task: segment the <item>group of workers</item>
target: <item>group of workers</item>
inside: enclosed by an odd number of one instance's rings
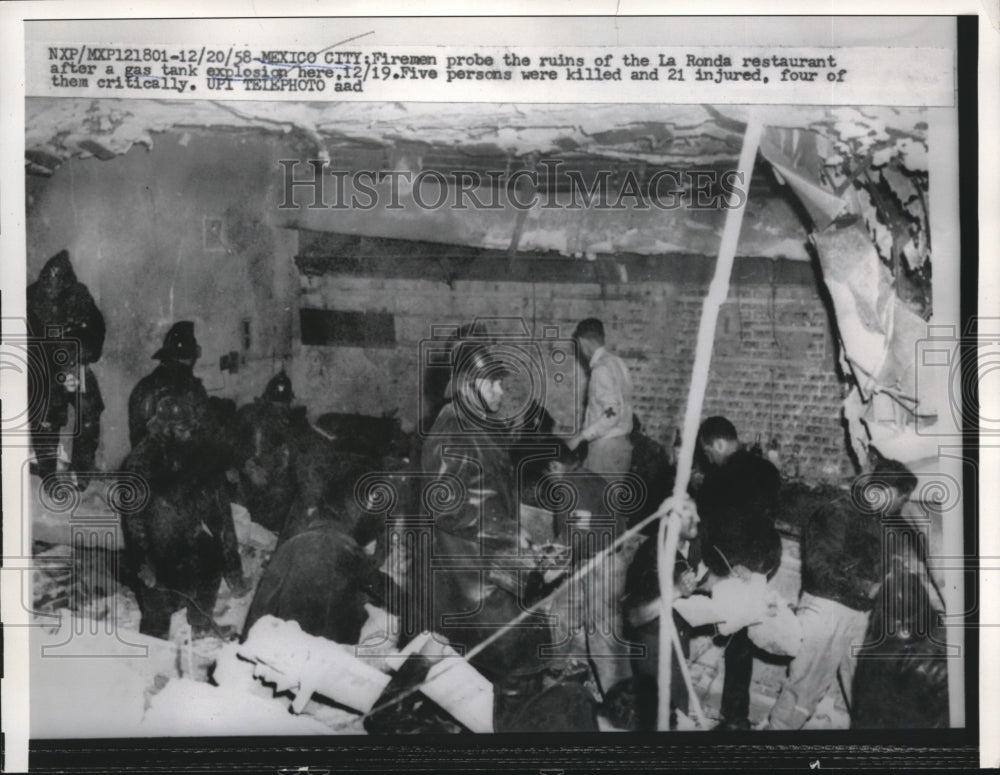
[[[496,731],[597,730],[599,710],[607,718],[625,695],[633,729],[657,729],[659,628],[660,596],[655,525],[630,536],[628,529],[656,510],[677,516],[680,529],[671,599],[708,594],[723,580],[771,579],[781,566],[780,475],[772,463],[744,448],[732,423],[722,416],[705,419],[697,435],[701,475],[687,497],[641,510],[615,500],[614,491],[644,489],[634,476],[632,388],[628,367],[607,348],[601,320],[580,321],[573,336],[589,381],[582,429],[570,435],[530,438],[541,453],[525,456],[525,430],[500,419],[506,369],[488,342],[457,340],[449,395],[422,441],[418,469],[386,471],[383,462],[338,452],[308,421],[283,372],[272,379],[261,398],[235,412],[209,396],[192,369],[200,354],[193,322],[177,322],[153,356],[160,364],[137,384],[128,400],[130,450],[120,469],[140,476],[149,488],[145,508],[122,516],[127,575],[142,610],[141,631],[164,638],[174,612],[184,607],[195,630],[214,629],[212,614],[223,579],[235,596],[254,594],[243,635],[264,614],[297,620],[305,631],[347,644],[359,643],[376,607],[384,613],[374,638],[397,648],[426,630],[467,658],[494,686]],[[864,681],[879,686],[884,698],[852,697],[858,658],[900,638],[887,612],[896,589],[885,582],[892,572],[936,605],[923,565],[885,552],[884,524],[897,516],[917,484],[904,465],[883,458],[844,495],[805,520],[801,542],[802,591],[795,615],[801,639],[765,727],[796,730],[808,722],[828,690],[838,682],[857,725],[892,726],[885,704],[906,694],[916,668],[933,701],[912,725],[946,726],[946,673],[934,659],[908,663],[889,677],[881,666]],[[63,338],[81,343],[76,359],[47,383],[48,403],[33,421],[36,469],[45,481],[57,469],[55,440],[71,403],[79,414],[70,470],[93,470],[102,403],[90,365],[100,357],[105,322],[63,252],[51,259],[28,291],[29,333],[40,341],[61,326]],[[751,682],[758,649],[744,625],[724,637],[724,677],[718,729],[751,729]],[[229,501],[242,500],[254,520],[279,533],[279,544],[254,591],[243,573]],[[358,496],[357,484],[373,472],[398,485],[410,510],[426,515],[407,540],[390,540],[395,516]],[[672,728],[690,711],[689,685],[675,654],[670,702]],[[675,612],[673,617],[685,658],[696,629]],[[552,517],[527,523],[526,512]]]

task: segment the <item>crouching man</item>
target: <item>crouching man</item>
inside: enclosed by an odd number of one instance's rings
[[[775,525],[780,487],[780,475],[773,465],[744,448],[732,423],[724,417],[717,416],[705,419],[699,430],[699,445],[709,464],[696,496],[697,510],[701,518],[703,559],[711,574],[708,583],[734,576],[743,578],[757,573],[771,579],[780,566],[782,553],[781,539]],[[745,626],[731,634],[725,649],[720,730],[745,730],[751,728],[749,717],[751,688],[756,650]]]
[[[329,639],[342,644],[357,644],[368,614],[365,606],[369,601],[369,590],[377,590],[379,577],[372,561],[361,545],[376,536],[364,530],[363,516],[354,496],[354,483],[366,474],[368,469],[357,466],[341,472],[330,480],[322,504],[309,508],[307,513],[294,520],[290,535],[277,546],[258,585],[245,622],[244,639],[259,619],[268,615],[297,622],[305,633]]]
[[[916,486],[916,479],[906,467],[896,461],[884,460],[872,471],[856,478],[849,493],[818,509],[803,528],[801,548],[802,590],[797,613],[803,636],[800,650],[789,666],[789,674],[770,713],[769,728],[783,730],[800,729],[811,717],[833,682],[837,679],[849,705],[856,660],[851,648],[863,646],[873,598],[883,577],[882,546],[882,520],[897,514]]]

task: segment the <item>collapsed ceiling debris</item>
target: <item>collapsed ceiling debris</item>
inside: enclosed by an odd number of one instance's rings
[[[252,129],[285,134],[293,133],[314,141],[318,159],[340,144],[361,143],[371,146],[419,145],[465,149],[476,156],[491,153],[518,156],[534,153],[574,153],[662,164],[732,162],[739,151],[739,133],[718,125],[704,108],[697,106],[671,107],[666,122],[662,105],[600,106],[389,103],[305,103],[174,101],[86,99],[27,100],[26,146],[29,162],[54,164],[74,156],[85,158],[95,154],[99,148],[110,154],[125,154],[135,143],[152,149],[154,133],[183,128]]]
[[[724,113],[698,105],[526,105],[504,104],[235,102],[75,99],[28,99],[26,106],[26,150],[29,162],[50,168],[69,158],[123,154],[136,144],[152,149],[155,133],[184,128],[251,129],[284,134],[296,134],[313,141],[319,159],[339,144],[361,143],[370,146],[421,145],[464,150],[470,155],[504,154],[517,157],[533,154],[573,154],[667,165],[735,163],[740,147],[745,109],[727,107]],[[846,127],[853,121],[840,110],[768,107],[769,126],[814,130],[822,134],[839,125]],[[865,109],[864,116],[881,124],[894,136],[911,138],[915,146],[925,141],[925,128],[914,122],[911,114],[890,108]]]
[[[927,125],[918,112],[910,112],[910,126],[904,129],[886,120],[886,112],[842,108],[830,111],[833,121],[815,125],[812,130],[770,128],[761,145],[761,152],[803,205],[811,221],[809,238],[816,251],[837,322],[841,370],[852,385],[843,407],[852,448],[860,464],[867,464],[870,445],[880,452],[914,466],[937,455],[927,428],[937,425],[948,408],[939,406],[943,386],[918,379],[917,351],[933,313],[926,132]]]

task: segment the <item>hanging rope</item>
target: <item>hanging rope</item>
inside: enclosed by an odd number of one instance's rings
[[[728,296],[729,284],[745,208],[739,206],[735,193],[730,199],[714,275],[702,308],[690,386],[672,498],[678,504],[686,497],[693,465],[693,457],[708,378],[719,310]],[[675,510],[664,514],[659,526],[657,552],[659,584],[661,592],[660,644],[673,643],[677,637],[674,625],[672,597],[674,561],[679,540],[680,516]],[[738,168],[741,181],[749,188],[763,125],[755,112],[751,113],[744,135]],[[658,669],[659,683],[657,729],[669,731],[671,688],[671,649],[660,648]]]

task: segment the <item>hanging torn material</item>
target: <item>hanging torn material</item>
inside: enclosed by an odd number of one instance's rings
[[[841,370],[853,384],[844,407],[852,445],[859,460],[865,460],[870,444],[906,463],[928,456],[927,444],[915,443],[941,420],[943,386],[921,378],[918,351],[932,313],[930,239],[927,205],[926,126],[921,112],[913,111],[911,129],[898,125],[905,113],[840,107],[807,129],[767,129],[759,148],[780,181],[787,185],[813,221],[811,237],[837,322]]]
[[[845,208],[845,201],[837,194],[828,190],[822,183],[824,159],[831,154],[831,143],[816,132],[794,128],[768,127],[763,133],[760,144],[760,153],[772,166],[780,181],[788,185],[800,200],[810,216],[817,230],[825,230]]]

